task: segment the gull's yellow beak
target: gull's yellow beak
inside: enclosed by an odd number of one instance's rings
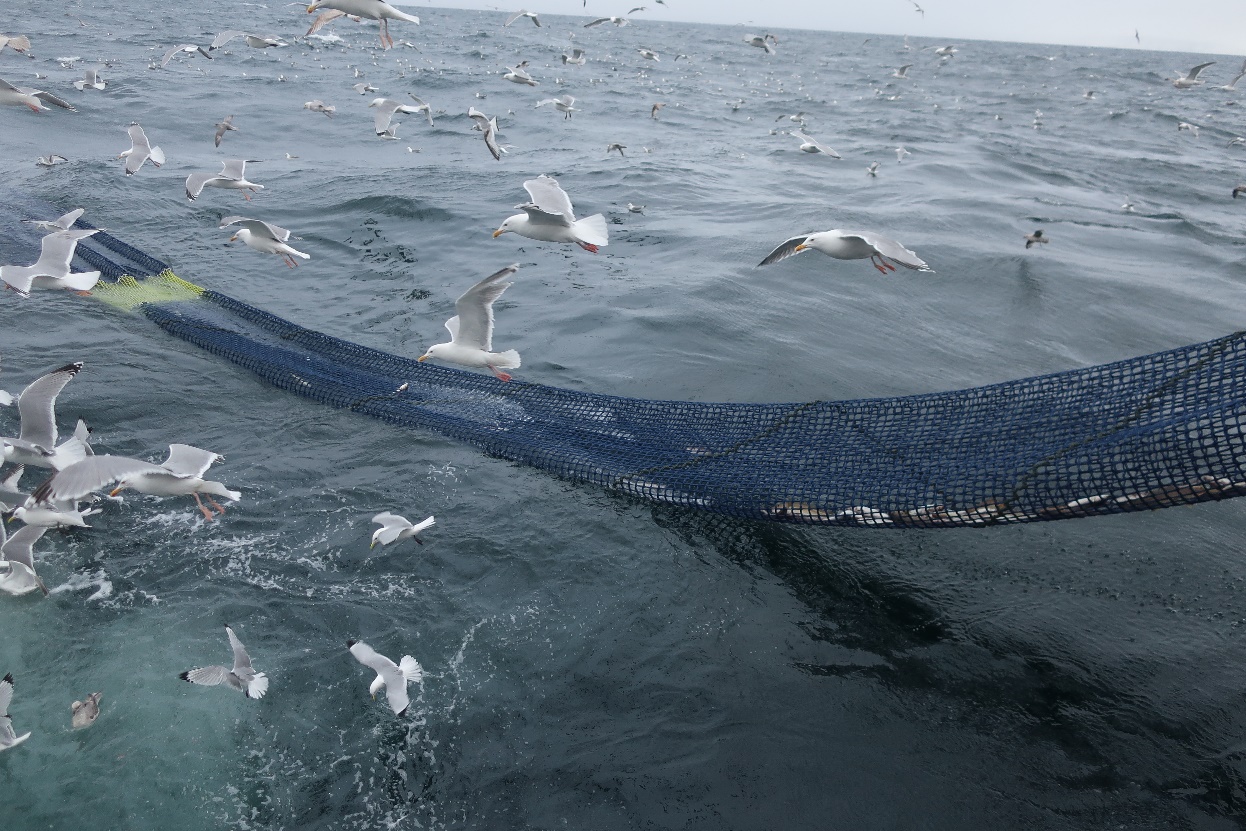
[[[109,496],[111,497],[115,497],[124,490],[124,486],[119,486],[110,491]]]
[[[371,542],[370,549],[374,549],[376,544],[376,541],[374,540]]]
[[[424,362],[429,357],[428,354],[425,354],[417,358],[417,362]]]
[[[15,516],[11,515],[10,516],[7,521],[11,523],[15,520]]]
[[[805,250],[808,246],[802,243],[795,247],[794,251],[799,252]]]
[[[504,233],[504,231],[500,229],[493,232],[492,237],[496,238]]]
[[[229,242],[233,242],[237,240],[237,236],[235,233],[229,240]]]
[[[315,10],[316,6],[314,3],[313,4],[309,4],[307,8],[307,13],[311,13]]]

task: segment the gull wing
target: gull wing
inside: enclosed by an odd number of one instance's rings
[[[458,319],[458,333],[452,333],[452,339],[455,344],[481,349],[487,352],[492,351],[491,339],[494,323],[493,304],[512,283],[502,281],[516,273],[519,266],[517,262],[479,281],[458,298],[455,305]]]
[[[852,234],[844,234],[844,238],[858,238],[874,248],[881,255],[909,269],[925,272],[933,272],[931,268],[912,251],[896,241],[869,233],[854,233]]]
[[[253,162],[256,160],[228,159],[222,162],[222,171],[220,175],[221,178],[241,180],[245,178],[245,166],[249,161]]]
[[[237,30],[230,30],[219,33],[209,46],[209,50],[214,50],[220,48],[233,39],[242,36],[247,36],[248,32]]]
[[[575,223],[573,207],[568,195],[559,185],[555,179],[545,174],[535,179],[525,181],[524,186],[531,198],[532,203],[542,211],[548,214],[561,214],[565,217],[568,224]]]
[[[483,130],[483,137],[488,149],[495,159],[500,161],[502,149],[497,142],[495,123],[491,119]]]
[[[561,99],[561,103],[566,107],[571,108],[576,100],[573,96],[568,95],[564,95]]]
[[[38,526],[24,525],[9,538],[0,548],[0,559],[24,565],[33,572],[34,568],[33,557],[33,546],[43,535],[48,529],[44,526]]]
[[[237,216],[229,216],[222,219],[219,227],[224,228],[231,225],[238,224],[248,229],[254,234],[270,237],[280,242],[286,242],[289,238],[291,232],[287,229],[259,220]]]
[[[84,214],[84,209],[78,208],[67,213],[55,220],[54,224],[62,230],[67,230]]]
[[[515,207],[527,212],[529,221],[536,224],[553,225],[565,227],[569,227],[574,224],[563,213],[549,212],[532,203],[523,203]]]
[[[373,102],[377,110],[374,119],[374,129],[378,135],[387,132],[393,116],[399,107],[401,103],[388,99],[378,99],[379,103]]]
[[[777,247],[762,261],[757,265],[761,266],[773,264],[799,253],[795,250],[797,246],[805,242],[811,234],[803,234],[788,239]]]
[[[160,64],[162,68],[165,68],[175,55],[181,52],[197,52],[210,59],[212,58],[208,51],[194,44],[180,44],[168,50],[163,56]]]
[[[251,661],[243,645],[236,636],[232,629],[227,626],[226,631],[233,653],[234,659],[233,674],[240,675],[242,671],[252,668]]]
[[[339,17],[343,16],[347,13],[336,9],[323,12],[315,18],[305,35],[310,35],[316,32],[329,22]]]
[[[196,477],[202,476],[212,465],[223,460],[223,456],[206,450],[183,444],[170,444],[167,458],[161,467],[179,476]]]
[[[31,95],[45,102],[64,109],[72,111],[77,111],[73,105],[49,92],[31,88],[19,88],[19,91]]]
[[[10,84],[2,79],[0,79],[0,90],[7,91],[16,92],[20,91],[16,87]]]
[[[482,131],[486,130],[489,124],[489,119],[481,112],[477,110],[473,106],[469,108],[467,115],[475,122],[476,128]]]
[[[199,197],[205,184],[209,181],[219,178],[216,174],[206,173],[193,173],[188,176],[185,183],[185,191],[188,199],[193,200]]]
[[[98,229],[90,229],[89,231],[77,230],[56,231],[43,237],[41,243],[41,255],[35,266],[41,271],[50,272],[49,276],[62,276],[69,272],[72,258],[79,240],[96,233]]]
[[[425,112],[429,125],[433,127],[433,118],[430,105],[418,97],[411,93],[407,94],[418,104],[417,112],[421,110]]]
[[[838,153],[828,146],[823,144],[799,130],[794,130],[791,134],[800,139],[813,145],[822,153],[837,159],[843,158]]]
[[[29,732],[19,737],[14,732],[8,712],[12,698],[14,682],[11,674],[6,674],[0,681],[0,750],[15,746],[23,742],[30,736]]]
[[[1189,71],[1186,77],[1186,80],[1196,80],[1201,71],[1217,62],[1211,61],[1193,67]]]
[[[512,15],[508,18],[504,24],[505,27],[509,27],[517,20],[527,14],[527,10],[520,10],[520,11]]]
[[[75,362],[38,378],[25,388],[18,399],[18,405],[21,421],[20,439],[49,450],[55,446],[57,435],[54,410],[56,398],[66,385],[83,367],[83,363]]]
[[[599,25],[604,23],[611,22],[612,18],[608,17],[603,18],[599,18],[583,25],[587,28]]]
[[[196,684],[208,686],[214,686],[227,683],[232,673],[228,668],[219,665],[193,669],[179,675],[184,680]]]
[[[106,454],[88,457],[65,467],[39,485],[31,496],[37,502],[52,504],[63,502],[71,503],[85,498],[91,494],[117,482],[142,474],[157,474],[173,475],[165,468],[137,459]]]

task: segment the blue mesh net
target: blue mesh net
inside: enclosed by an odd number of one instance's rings
[[[115,282],[124,274],[147,279],[100,287],[98,294],[138,309],[168,333],[240,365],[279,388],[399,425],[431,429],[496,456],[635,497],[741,517],[869,527],[962,527],[1038,521],[1158,508],[1246,494],[1241,417],[1246,396],[1246,333],[1118,362],[965,390],[891,398],[768,404],[740,404],[644,400],[586,393],[424,364],[309,330],[229,297],[179,281],[161,262],[103,232],[79,246],[80,259]]]

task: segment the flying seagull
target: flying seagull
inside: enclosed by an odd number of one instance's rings
[[[493,304],[512,283],[502,281],[518,271],[518,264],[512,264],[475,284],[455,301],[456,315],[445,322],[451,337],[451,342],[432,345],[416,361],[423,362],[432,357],[469,367],[487,368],[501,381],[510,381],[512,376],[500,370],[521,367],[520,354],[514,350],[498,353],[492,352],[492,337],[494,325]]]
[[[924,272],[932,272],[929,266],[914,253],[897,241],[871,233],[835,230],[800,235],[787,240],[774,249],[758,266],[773,264],[808,249],[819,251],[834,258],[846,260],[869,258],[876,269],[883,274],[895,271],[894,263],[909,269]]]
[[[352,639],[347,642],[348,649],[360,663],[376,672],[377,676],[369,687],[369,693],[374,698],[381,688],[385,688],[389,706],[398,717],[404,716],[410,704],[406,685],[411,682],[422,683],[423,672],[416,659],[408,655],[403,657],[398,664],[377,652],[367,644],[361,641]]]
[[[435,519],[431,516],[415,525],[403,517],[389,512],[383,512],[373,516],[372,521],[382,526],[372,534],[371,547],[375,547],[378,543],[383,546],[409,538],[413,539],[418,544],[424,544],[417,535],[421,531],[435,524]]]
[[[191,683],[208,686],[227,685],[234,689],[244,693],[247,698],[254,699],[262,698],[268,690],[269,680],[265,674],[254,670],[248,653],[231,628],[226,626],[226,631],[233,654],[234,663],[232,669],[220,665],[197,668],[181,673],[178,677]]]

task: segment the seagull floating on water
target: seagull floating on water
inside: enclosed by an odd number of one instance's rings
[[[34,164],[44,168],[50,168],[69,161],[66,157],[58,154],[47,154],[49,155],[39,157]]]
[[[102,697],[102,691],[87,695],[83,701],[74,701],[71,705],[71,723],[73,729],[78,730],[91,726],[97,719],[100,713],[99,702]]]

